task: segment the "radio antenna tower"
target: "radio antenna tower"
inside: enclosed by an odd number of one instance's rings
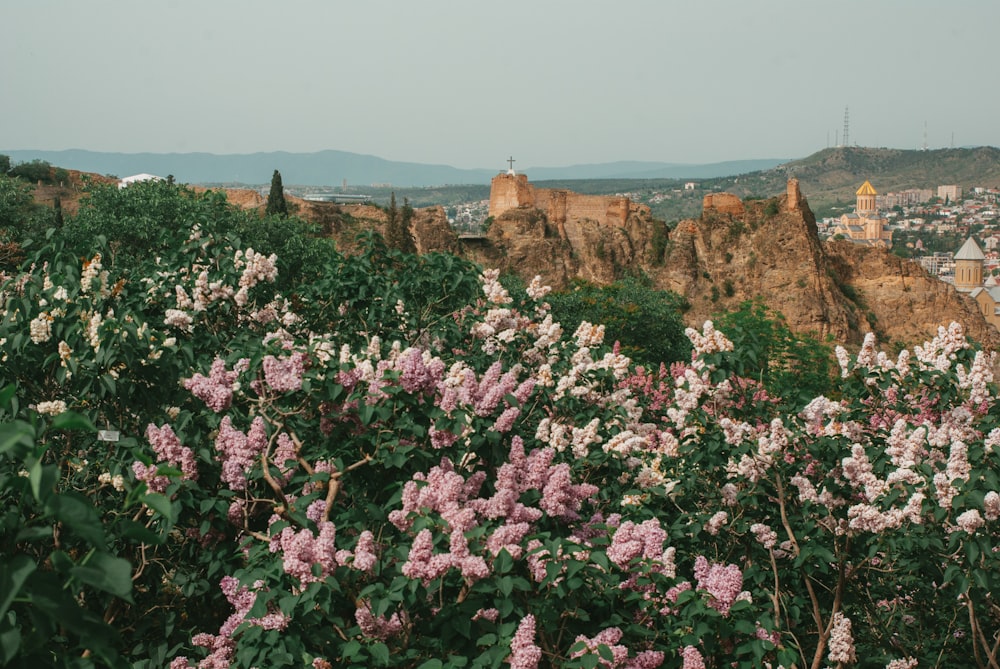
[[[849,119],[848,108],[849,107],[845,106],[844,120],[843,139],[843,146],[850,146],[849,137]]]
[[[927,136],[927,124],[926,119],[924,123],[923,144],[923,151],[927,151],[928,149]]]

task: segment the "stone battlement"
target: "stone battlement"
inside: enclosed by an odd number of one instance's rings
[[[584,195],[563,189],[543,189],[532,186],[524,174],[508,173],[500,173],[491,180],[489,216],[496,217],[509,210],[521,207],[531,207],[544,211],[549,221],[560,226],[568,222],[584,220],[591,220],[603,225],[621,227],[625,225],[630,214],[645,205],[633,204],[627,196]]]

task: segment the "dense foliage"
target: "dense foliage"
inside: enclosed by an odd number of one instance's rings
[[[1000,428],[990,356],[972,348],[955,325],[922,347],[890,360],[869,339],[855,357],[838,348],[839,375],[830,391],[796,411],[778,397],[794,379],[769,373],[750,378],[732,343],[711,325],[686,332],[693,355],[668,367],[639,369],[606,341],[605,327],[584,322],[569,333],[553,317],[545,287],[535,280],[516,302],[490,273],[446,255],[403,255],[371,237],[353,259],[330,250],[279,291],[281,258],[246,247],[228,209],[211,200],[155,229],[132,260],[97,235],[83,259],[60,233],[3,287],[0,458],[0,663],[24,666],[247,667],[650,667],[995,666],[1000,623],[997,539],[1000,514]],[[98,197],[75,224],[115,218]],[[130,185],[112,210],[151,195]],[[163,212],[176,212],[191,203],[163,202]],[[164,198],[191,198],[185,192],[163,191]]]
[[[623,353],[630,356],[635,362],[655,368],[663,364],[690,359],[690,344],[683,334],[684,328],[681,313],[688,306],[682,297],[674,293],[654,289],[649,280],[643,277],[627,277],[610,285],[602,286],[587,282],[578,282],[568,290],[549,294],[548,299],[554,317],[568,330],[574,331],[583,322],[603,324],[608,343],[619,342]]]

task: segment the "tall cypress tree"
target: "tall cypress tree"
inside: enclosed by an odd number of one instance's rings
[[[282,217],[286,217],[288,213],[287,204],[284,195],[284,191],[280,172],[276,169],[273,174],[271,182],[270,189],[266,205],[265,214],[269,216],[274,215]]]
[[[388,246],[407,253],[416,253],[415,243],[409,228],[414,212],[405,197],[402,213],[397,209],[395,195],[392,191],[384,238]]]

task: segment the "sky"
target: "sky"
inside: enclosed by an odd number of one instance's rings
[[[803,157],[842,141],[846,108],[851,145],[914,149],[974,145],[1000,146],[1000,88],[996,80],[996,42],[1000,21],[1000,3],[995,0],[839,0],[833,3],[783,0],[490,0],[88,0],[5,1],[0,9],[0,151],[81,149],[114,152],[243,154],[270,151],[309,152],[336,149],[394,160],[468,168],[505,168],[511,155],[519,168],[630,161],[700,164],[732,160]]]

